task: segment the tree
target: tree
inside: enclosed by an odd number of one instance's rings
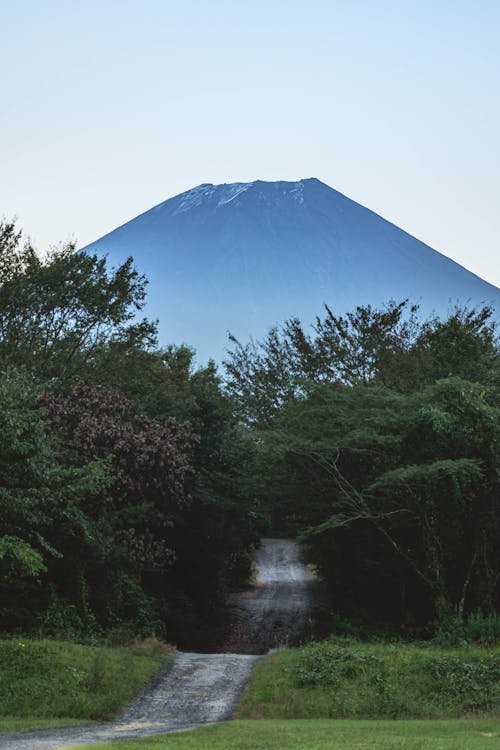
[[[376,377],[378,381],[404,392],[410,392],[431,384],[440,379],[455,376],[471,382],[479,382],[492,387],[498,391],[500,380],[500,364],[497,329],[492,308],[486,306],[479,309],[468,309],[457,308],[444,320],[435,318],[422,322],[418,327],[416,336],[409,347],[404,347],[387,355],[381,360]]]
[[[80,509],[92,495],[106,487],[112,480],[103,463],[92,459],[81,463],[79,468],[69,468],[60,462],[45,431],[41,412],[36,403],[36,391],[29,378],[11,369],[0,374],[0,430],[2,437],[0,444],[0,587],[4,628],[12,625],[25,627],[30,619],[33,626],[33,609],[44,607],[44,593],[38,582],[53,562],[63,557],[68,538],[84,537],[90,533],[89,526]]]
[[[39,601],[39,610],[47,609],[44,627],[71,621],[73,630],[94,624],[105,626],[126,622],[140,632],[151,632],[177,621],[177,633],[186,632],[187,610],[206,613],[221,601],[228,588],[250,573],[249,549],[256,540],[254,499],[244,477],[252,459],[252,442],[235,417],[233,402],[224,390],[214,364],[195,370],[192,350],[185,346],[156,350],[156,325],[136,318],[144,303],[146,280],[133,269],[132,258],[111,271],[105,260],[67,246],[41,257],[11,224],[0,224],[0,367],[18,367],[30,389],[31,437],[46,446],[40,455],[53,464],[47,486],[42,481],[43,517],[37,518],[39,489],[34,479],[33,501],[25,505],[22,496],[6,496],[5,535],[0,546],[0,574],[12,582],[15,575],[44,580],[51,592],[51,603]],[[5,450],[17,450],[17,435],[6,433]],[[60,500],[58,480],[64,481],[65,501]],[[39,465],[30,456],[31,468]],[[76,609],[77,617],[65,617]]]
[[[192,457],[195,473],[192,491],[192,503],[177,527],[176,534],[175,593],[193,613],[193,630],[190,634],[191,642],[200,635],[200,618],[208,623],[211,612],[220,603],[227,592],[247,579],[250,572],[249,550],[258,542],[256,503],[252,487],[247,478],[252,475],[253,459],[253,443],[250,436],[239,424],[234,412],[234,404],[223,388],[214,363],[197,369],[193,365],[194,352],[187,347],[170,347],[164,354],[168,384],[168,393],[172,396],[178,418],[188,418],[199,438]],[[177,609],[182,611],[182,602],[178,601]],[[207,638],[211,633],[204,633],[201,639]]]
[[[172,416],[162,424],[136,411],[133,404],[118,391],[111,391],[102,386],[88,386],[81,383],[74,386],[68,394],[45,393],[40,401],[47,411],[46,422],[47,429],[58,438],[59,454],[68,464],[78,466],[96,458],[109,461],[116,482],[95,498],[95,514],[107,516],[115,537],[125,546],[139,568],[169,565],[173,554],[166,541],[166,531],[172,527],[178,515],[188,507],[190,502],[189,486],[192,482],[193,470],[190,458],[197,440],[189,423],[179,424]]]
[[[310,554],[331,585],[337,608],[343,605],[352,611],[356,598],[373,617],[385,610],[397,619],[403,616],[400,605],[419,621],[433,613],[438,618],[479,608],[493,612],[498,601],[500,516],[498,474],[500,414],[490,389],[452,377],[414,394],[401,394],[379,386],[312,385],[307,395],[285,406],[271,429],[261,433],[267,465],[267,482],[277,502],[276,513],[302,531]]]
[[[134,270],[131,257],[117,269],[109,270],[105,259],[82,252],[76,252],[73,244],[54,250],[42,259],[29,244],[21,245],[21,235],[12,224],[0,224],[0,363],[24,368],[41,380],[55,379],[65,383],[75,376],[83,377],[96,351],[107,345],[115,344],[127,349],[151,347],[155,342],[156,326],[146,321],[136,322],[135,317],[144,304],[146,280]]]
[[[399,303],[391,302],[381,309],[361,305],[345,316],[338,316],[326,305],[324,317],[317,316],[310,335],[297,318],[290,318],[281,329],[273,327],[263,341],[244,345],[231,336],[232,348],[225,363],[228,389],[238,404],[242,418],[250,425],[270,425],[282,406],[305,393],[309,383],[334,383],[355,386],[377,382],[403,392],[412,392],[449,375],[456,375],[465,379],[498,386],[499,372],[498,344],[492,309],[487,307],[477,310],[456,309],[445,321],[435,318],[425,321],[420,319],[418,307],[405,300]]]

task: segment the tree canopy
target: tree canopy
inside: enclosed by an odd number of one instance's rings
[[[5,612],[4,622],[50,632],[126,625],[133,632],[169,632],[175,639],[188,629],[189,613],[197,609],[205,620],[229,587],[249,573],[248,552],[255,540],[252,501],[239,486],[247,443],[213,363],[202,369],[193,366],[193,352],[187,347],[158,348],[155,323],[140,319],[147,282],[135,269],[131,258],[117,268],[110,268],[105,258],[79,251],[68,245],[41,257],[11,224],[0,224],[0,408],[4,439],[0,452],[0,574]],[[29,611],[19,605],[21,600],[30,601]]]

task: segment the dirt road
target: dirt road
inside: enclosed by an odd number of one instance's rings
[[[237,599],[238,621],[226,644],[225,653],[211,654],[178,653],[143,695],[114,723],[0,736],[0,750],[54,750],[72,745],[87,744],[121,738],[133,738],[194,727],[228,718],[259,655],[276,646],[295,643],[301,636],[306,626],[310,610],[312,574],[300,561],[297,544],[293,541],[266,539],[255,555],[257,571],[255,584],[248,593]]]
[[[263,654],[273,648],[293,645],[299,642],[307,630],[309,623],[314,575],[300,560],[298,544],[291,540],[265,539],[255,556],[257,571],[255,584],[251,590],[235,600],[237,610],[236,621],[227,640],[224,644],[224,651],[245,654]]]
[[[140,737],[220,721],[228,717],[258,657],[229,654],[204,655],[199,654],[179,653],[174,657],[173,661],[143,695],[117,722],[92,726],[10,735],[0,735],[0,748],[7,750],[45,750],[114,739]]]

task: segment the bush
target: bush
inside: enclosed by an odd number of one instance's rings
[[[87,636],[96,631],[96,621],[89,609],[86,601],[84,616],[79,611],[77,606],[66,601],[58,596],[54,587],[51,587],[50,600],[47,609],[39,616],[38,621],[39,631],[43,636],[47,636],[55,638],[73,640],[80,639]]]
[[[476,612],[464,617],[459,616],[451,617],[440,622],[436,630],[434,639],[437,644],[444,646],[453,646],[470,643],[493,644],[500,642],[500,615],[496,613],[492,613],[485,615],[480,612]]]
[[[148,596],[139,582],[130,575],[120,570],[112,570],[106,580],[106,588],[96,600],[98,610],[102,613],[102,618],[106,624],[108,637],[115,637],[115,644],[124,643],[129,643],[138,637],[145,638],[165,635],[165,626],[158,612],[158,603]],[[121,631],[125,635],[121,641],[110,633],[118,635]]]
[[[337,638],[274,654],[257,664],[237,711],[237,718],[288,718],[425,719],[452,718],[493,715],[500,709],[500,652],[498,648],[486,649],[475,646],[445,649],[428,642],[401,643],[362,643],[353,639]]]
[[[362,650],[338,646],[327,641],[310,645],[303,650],[298,664],[294,671],[297,680],[300,685],[313,685],[332,686],[337,685],[344,679],[359,675],[361,671],[367,668],[381,670],[384,665],[383,659],[372,654],[367,654]]]
[[[155,648],[109,648],[79,645],[58,641],[38,641],[16,640],[12,641],[0,641],[0,716],[54,718],[65,717],[79,719],[111,719],[141,691],[147,681],[167,656]]]
[[[345,691],[349,684],[356,683],[361,694],[365,694],[365,702],[360,704],[362,712],[368,716],[393,717],[412,715],[410,704],[420,692],[423,706],[428,701],[443,705],[454,705],[466,711],[490,710],[500,698],[500,658],[495,654],[440,653],[424,647],[417,648],[400,644],[372,647],[352,642],[342,646],[335,642],[327,641],[312,644],[301,650],[298,661],[292,672],[299,685],[329,687]]]

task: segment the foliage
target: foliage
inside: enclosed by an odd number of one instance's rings
[[[411,630],[428,626],[431,618],[444,619],[480,609],[487,614],[495,611],[499,604],[500,564],[497,541],[500,537],[499,460],[500,413],[498,407],[499,348],[491,310],[455,310],[447,320],[418,321],[417,309],[405,303],[390,303],[383,311],[360,307],[345,317],[337,317],[327,307],[325,319],[317,318],[313,336],[306,335],[298,320],[290,320],[281,331],[273,329],[263,343],[242,347],[238,342],[227,364],[229,389],[239,403],[241,416],[252,428],[256,444],[256,468],[263,481],[255,486],[277,532],[300,532],[310,558],[327,581],[337,614],[362,615],[403,623]]]
[[[34,577],[41,573],[46,569],[43,561],[43,557],[41,553],[34,549],[27,543],[16,537],[5,535],[0,538],[0,568],[4,580],[20,577]]]
[[[171,595],[170,618],[170,633],[181,646],[203,648],[216,641],[214,608],[221,604],[226,593],[246,580],[250,571],[249,549],[258,541],[256,510],[252,484],[248,480],[253,467],[253,443],[250,436],[238,424],[231,399],[225,393],[213,362],[196,370],[193,365],[193,352],[187,347],[171,347],[163,354],[169,391],[178,418],[188,419],[199,437],[193,456],[194,478],[191,504],[177,524],[172,542],[176,556],[170,581],[166,585]]]
[[[140,690],[166,657],[156,650],[87,646],[55,641],[33,641],[24,639],[20,640],[0,641],[0,715],[4,716],[89,719],[112,719],[120,708],[125,707]]]
[[[480,611],[476,611],[464,616],[459,614],[444,618],[439,624],[434,637],[435,642],[444,646],[453,646],[457,645],[477,642],[485,645],[491,645],[500,642],[500,615],[495,612],[491,612],[485,615]]]
[[[351,648],[334,644],[321,642],[312,644],[302,651],[301,658],[294,672],[297,682],[302,686],[312,685],[333,686],[338,687],[342,680],[357,676],[365,669],[379,669],[383,667],[383,660],[378,656]]]
[[[39,400],[46,412],[45,423],[56,444],[59,457],[66,465],[78,467],[93,457],[108,461],[115,482],[94,495],[85,507],[85,516],[93,531],[92,535],[76,544],[74,539],[64,547],[64,562],[52,566],[51,573],[63,598],[76,604],[80,615],[87,624],[92,621],[94,611],[102,625],[115,626],[121,618],[128,619],[138,633],[150,634],[161,629],[160,619],[147,589],[147,578],[153,574],[162,580],[171,570],[176,554],[172,541],[178,523],[187,510],[191,501],[189,490],[193,476],[191,457],[197,439],[189,423],[179,424],[173,416],[161,423],[143,414],[138,414],[133,404],[118,391],[112,391],[102,386],[90,386],[80,383],[64,394],[45,392]],[[47,632],[62,634],[53,617],[42,621]],[[64,601],[53,612],[64,611]]]
[[[127,547],[137,566],[167,566],[171,552],[156,533],[172,526],[176,515],[189,504],[188,484],[193,472],[189,459],[196,440],[189,424],[178,424],[174,418],[169,418],[163,425],[144,415],[136,414],[133,405],[118,391],[110,391],[103,387],[76,384],[67,396],[46,392],[40,400],[46,411],[46,424],[49,431],[57,436],[59,451],[68,463],[85,464],[91,457],[105,459],[111,456],[111,470],[117,481],[97,499],[97,513],[102,516],[107,513],[115,518],[121,519],[123,524],[119,530],[119,539]]]
[[[233,337],[229,337],[234,346],[225,363],[229,388],[238,400],[243,415],[252,423],[268,423],[284,403],[303,392],[304,382],[338,382],[352,385],[371,381],[386,350],[398,349],[413,338],[416,308],[411,307],[409,321],[402,318],[409,304],[390,302],[385,310],[375,310],[371,306],[360,307],[345,316],[337,316],[325,305],[325,318],[317,317],[313,328],[314,336],[307,334],[298,318],[290,318],[281,329],[273,327],[262,342],[243,345]]]
[[[136,318],[144,303],[146,280],[134,270],[131,259],[111,271],[104,259],[65,247],[41,257],[10,223],[0,226],[0,365],[7,373],[0,401],[5,417],[5,439],[0,450],[0,506],[3,534],[0,570],[10,614],[5,627],[41,628],[42,632],[73,637],[105,628],[145,634],[175,629],[183,634],[188,610],[194,613],[214,606],[228,588],[249,573],[248,550],[255,539],[247,490],[241,488],[251,452],[213,365],[195,370],[190,348],[169,346],[165,351],[155,350],[156,325]]]
[[[81,504],[111,481],[102,462],[90,459],[78,468],[67,467],[59,461],[45,432],[40,412],[36,404],[36,392],[29,379],[11,370],[0,374],[0,430],[3,438],[0,447],[0,516],[1,520],[0,555],[0,589],[2,605],[1,611],[4,627],[20,623],[33,616],[33,610],[44,598],[38,579],[54,561],[61,558],[64,536],[73,539],[86,536],[89,532],[87,521],[80,511]]]
[[[146,321],[135,322],[134,318],[144,303],[146,281],[133,267],[131,258],[118,268],[109,272],[104,258],[76,251],[71,244],[51,252],[42,259],[29,244],[21,245],[21,235],[12,224],[4,223],[0,226],[0,360],[4,366],[8,364],[26,369],[41,379],[67,380],[76,375],[82,377],[92,358],[102,347],[114,344],[130,349],[153,345],[157,328]]]
[[[237,718],[438,718],[496,714],[500,704],[498,647],[490,650],[474,647],[446,649],[425,643],[360,643],[355,640],[334,637],[326,641],[312,643],[302,648],[277,653],[260,662],[254,670],[237,711]]]
[[[452,377],[413,395],[399,394],[373,386],[344,387],[321,385],[314,388],[307,397],[290,404],[263,435],[270,491],[277,497],[276,512],[306,529],[303,535],[311,558],[331,585],[337,608],[348,604],[348,596],[363,602],[363,609],[377,616],[383,601],[388,613],[399,618],[408,616],[422,620],[432,614],[424,599],[429,596],[436,615],[443,616],[453,610],[460,612],[484,607],[488,611],[494,610],[500,569],[497,543],[499,527],[497,472],[500,413],[489,401],[488,389]],[[356,546],[365,551],[361,556],[356,553]],[[370,571],[379,568],[376,580]],[[397,610],[402,604],[406,613]]]
[[[392,301],[381,309],[361,305],[345,316],[337,315],[326,305],[324,317],[317,316],[310,335],[297,318],[290,318],[281,328],[273,327],[262,341],[244,345],[231,335],[232,348],[225,363],[229,390],[237,401],[242,416],[250,425],[269,425],[284,405],[307,392],[310,383],[335,383],[352,386],[377,382],[399,391],[410,392],[453,374],[467,380],[498,385],[500,372],[496,331],[491,308],[467,310],[458,308],[444,321],[437,318],[424,321],[420,320],[418,307],[405,300],[399,303]]]

